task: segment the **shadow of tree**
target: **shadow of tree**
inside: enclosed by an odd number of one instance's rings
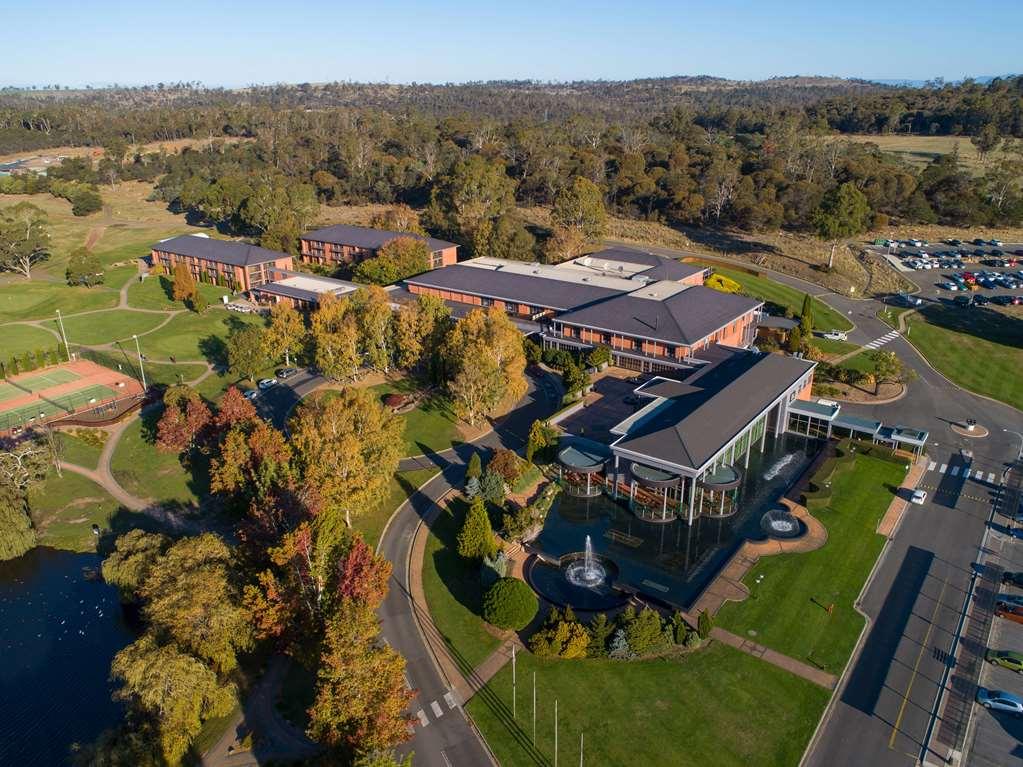
[[[198,343],[198,347],[200,352],[205,359],[216,368],[221,369],[226,368],[228,363],[227,346],[226,341],[220,336],[211,334],[200,339]]]
[[[996,311],[985,306],[960,307],[948,302],[929,302],[918,308],[918,313],[928,322],[939,327],[1015,348],[1023,348],[1023,318]]]

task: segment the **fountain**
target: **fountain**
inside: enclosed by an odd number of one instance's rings
[[[788,453],[782,457],[776,462],[764,473],[763,478],[768,481],[772,480],[780,474],[782,470],[796,458],[796,453]]]
[[[572,584],[587,588],[594,588],[604,583],[607,573],[603,565],[597,561],[593,553],[592,544],[590,535],[586,535],[583,559],[577,559],[565,567],[565,577]]]
[[[761,520],[761,527],[764,533],[771,537],[778,539],[790,539],[799,537],[805,533],[805,524],[792,514],[783,506],[777,506],[764,514]]]

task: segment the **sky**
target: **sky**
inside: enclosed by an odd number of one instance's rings
[[[124,2],[99,0],[0,0],[4,45],[0,85],[59,84],[71,86],[196,81],[212,86],[335,81],[440,83],[500,79],[559,81],[703,74],[754,81],[775,76],[808,75],[917,80],[1000,75],[1023,72],[1020,36],[1023,29],[1023,1],[977,0],[967,3],[944,0],[860,0],[853,2],[761,0],[757,2],[644,0],[639,2],[565,1],[365,0],[357,2],[323,0]]]

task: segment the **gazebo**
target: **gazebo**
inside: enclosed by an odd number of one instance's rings
[[[636,462],[630,464],[630,509],[640,518],[649,521],[666,522],[671,521],[676,517],[675,507],[679,496],[677,491],[681,484],[681,475]],[[669,509],[669,497],[673,500]]]
[[[559,477],[567,493],[579,497],[593,497],[601,494],[605,480],[604,472],[611,453],[607,447],[599,443],[577,437],[561,441],[565,445],[558,451]]]
[[[736,512],[735,502],[742,479],[742,471],[737,467],[727,463],[721,463],[706,473],[698,482],[698,486],[700,495],[699,502],[700,513],[708,516],[728,516]]]

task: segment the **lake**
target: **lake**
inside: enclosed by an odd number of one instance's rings
[[[102,559],[94,554],[82,554],[37,547],[16,560],[0,563],[0,757],[0,765],[60,765],[68,763],[72,744],[93,741],[103,729],[119,723],[123,707],[110,700],[112,686],[108,680],[110,663],[116,652],[134,640],[135,634],[122,612],[116,590],[99,580],[86,580],[82,568],[99,568]]]

